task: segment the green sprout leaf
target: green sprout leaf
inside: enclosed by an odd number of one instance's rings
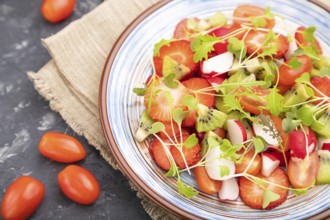
[[[308,72],[304,72],[306,73],[303,73],[300,77],[295,80],[295,82],[306,84],[310,84],[310,76]]]
[[[187,95],[189,96],[185,96],[183,99],[183,104],[188,107],[188,108],[190,111],[195,109],[197,107],[198,103],[197,99],[193,96],[191,95]]]
[[[229,167],[224,165],[220,165],[219,169],[220,167],[220,177],[224,177],[229,175],[230,174],[230,170]]]
[[[313,42],[315,38],[314,36],[315,30],[316,32],[316,27],[314,26],[310,26],[312,27],[307,27],[303,32],[303,36],[304,40],[306,40],[308,42]]]
[[[272,8],[268,7],[266,8],[264,14],[265,12],[264,17],[268,20],[273,20],[274,19],[274,15],[271,11],[271,9]]]
[[[178,187],[178,192],[182,195],[183,195],[189,199],[193,197],[198,194],[198,192],[194,190],[195,189],[191,186],[188,186],[184,184],[181,180],[182,179],[178,179],[177,183]]]
[[[189,112],[188,111],[184,111],[180,108],[176,108],[175,110],[174,108],[173,115],[173,120],[180,126],[181,126],[182,122],[189,114]]]
[[[156,122],[152,124],[151,128],[148,133],[151,134],[155,134],[162,131],[163,132],[165,131],[165,127],[163,123],[161,122]]]
[[[160,55],[160,51],[161,47],[166,46],[164,45],[169,46],[170,46],[170,43],[174,40],[172,39],[169,40],[163,39],[162,40],[154,45],[154,50],[153,52],[154,56],[158,56]]]
[[[266,98],[267,102],[266,109],[267,109],[275,116],[279,116],[280,113],[283,112],[283,103],[284,97],[280,94],[278,93],[278,89],[276,88],[271,88],[269,93]]]
[[[227,47],[228,51],[234,54],[236,58],[240,58],[243,59],[246,55],[247,49],[243,41],[240,41],[238,38],[234,37],[230,37],[228,40],[229,43]],[[242,53],[242,57],[241,55]]]
[[[176,77],[175,73],[172,73],[168,75],[163,78],[163,81],[166,86],[173,89],[178,87],[179,85],[179,81],[178,83],[175,79],[175,75]]]
[[[330,76],[330,67],[324,66],[320,69],[319,75],[323,77],[324,76]]]
[[[208,54],[214,50],[214,44],[221,42],[221,41],[218,37],[214,36],[206,35],[199,35],[199,36],[195,38],[191,44],[191,47],[192,49],[195,53],[193,59],[196,64],[204,59],[208,60]]]
[[[277,47],[275,45],[271,45],[267,47],[264,47],[262,51],[258,56],[259,57],[265,58],[266,57],[271,57],[277,53]]]
[[[265,38],[265,40],[263,44],[266,45],[270,43],[271,41],[279,39],[278,38],[276,34],[275,34],[273,30],[270,30],[267,34]]]
[[[316,60],[320,59],[320,57],[319,53],[318,53],[316,48],[310,46],[306,46],[300,45],[300,47],[304,52],[306,55],[314,59],[318,59]]]
[[[290,133],[298,127],[300,123],[300,120],[294,120],[291,118],[287,117],[282,120],[282,127],[285,132]]]
[[[299,70],[297,69],[301,68],[302,64],[298,59],[297,57],[293,57],[293,59],[292,57],[288,63],[288,65],[291,69],[295,70]]]
[[[198,143],[198,138],[197,138],[195,133],[192,134],[184,141],[183,146],[189,149],[197,145]]]
[[[168,169],[168,171],[165,175],[168,177],[175,177],[179,175],[179,169],[174,162],[171,162],[171,166],[169,171]]]
[[[146,92],[146,89],[144,88],[133,88],[133,92],[137,95],[140,96],[144,96]]]
[[[261,28],[266,26],[267,22],[266,24],[266,18],[262,17],[256,17],[251,20],[251,24],[252,24],[255,30],[260,27],[261,27]]]
[[[254,145],[255,151],[257,153],[258,153],[262,152],[266,150],[266,146],[265,142],[262,137],[258,136],[254,137],[253,137],[252,141]]]
[[[243,109],[241,105],[240,104],[239,100],[234,96],[231,95],[227,95],[223,97],[224,105],[225,106],[229,108],[228,111],[238,110],[239,111],[243,111]]]
[[[280,194],[279,196],[278,194],[273,192],[266,188],[265,187],[263,194],[263,203],[262,208],[265,209],[270,203],[279,199],[280,198]]]

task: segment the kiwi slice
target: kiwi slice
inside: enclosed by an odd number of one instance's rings
[[[216,96],[215,101],[215,108],[218,110],[227,114],[230,112],[230,108],[229,107],[224,105],[224,101],[222,96]]]
[[[288,106],[298,104],[307,100],[310,96],[306,90],[305,86],[304,85],[300,83],[296,83],[292,88],[285,93],[283,103],[284,106]]]
[[[208,138],[214,138],[214,140],[220,143],[222,141],[222,137],[221,139],[217,134],[212,131],[207,131],[209,132],[206,132],[203,139],[201,143],[201,149],[202,147],[201,154],[201,155],[203,158],[208,151],[209,147]]]
[[[265,69],[265,68],[261,66],[261,68],[257,71],[255,73],[257,79],[260,80],[265,80],[268,76],[272,76],[273,77],[272,84],[273,84],[277,81],[275,80],[277,65],[276,67],[276,63],[273,60],[269,59],[264,59],[260,65],[267,64],[264,66],[268,66],[270,68]]]
[[[226,16],[222,13],[221,12],[217,12],[211,16],[207,19],[206,18],[207,23],[213,27],[215,27],[222,26],[227,24],[227,20]]]
[[[170,74],[174,73],[175,75],[175,79],[180,80],[189,73],[190,73],[190,69],[184,65],[179,63],[175,60],[169,56],[165,56],[163,62],[162,73],[164,77],[165,77]]]
[[[246,70],[251,73],[255,73],[260,71],[263,70],[263,66],[262,68],[260,59],[256,58],[252,58],[254,59],[251,59],[247,61],[246,62]]]
[[[198,104],[196,110],[197,115],[196,122],[196,130],[199,132],[205,132],[219,128],[223,127],[224,123],[225,122],[227,118],[227,114],[224,113],[215,109],[208,108],[208,107],[202,104]]]
[[[135,133],[135,139],[139,142],[141,142],[145,140],[149,135],[149,133],[148,133],[151,128],[151,127],[154,122],[154,120],[148,115],[147,111],[144,111],[141,116],[139,126],[136,132]]]
[[[235,58],[232,65],[231,69],[228,73],[229,76],[231,76],[239,72],[242,73],[246,73],[246,69],[239,65],[239,62],[237,58]]]
[[[330,109],[327,109],[318,119],[318,120],[311,125],[311,128],[320,136],[326,138],[330,138]]]
[[[316,184],[329,184],[330,182],[330,151],[326,150],[319,150],[318,153],[320,159],[320,163],[318,172],[316,180]]]

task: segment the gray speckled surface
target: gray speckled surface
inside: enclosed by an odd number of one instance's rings
[[[2,200],[6,189],[14,179],[22,175],[30,175],[42,181],[46,187],[46,194],[40,207],[30,219],[149,219],[135,194],[130,188],[127,179],[118,171],[112,169],[92,146],[88,145],[85,139],[76,135],[66,124],[57,113],[51,111],[47,103],[34,89],[26,74],[27,71],[36,71],[44,65],[50,58],[46,50],[40,43],[40,39],[55,33],[72,21],[80,17],[101,3],[101,0],[78,0],[73,16],[59,24],[49,24],[41,17],[40,10],[41,0],[0,0],[0,6],[0,200]],[[88,206],[79,205],[68,199],[61,193],[57,183],[57,175],[66,165],[50,161],[39,154],[37,147],[40,137],[47,131],[53,131],[64,132],[79,139],[85,147],[88,157],[78,164],[93,172],[101,185],[101,195],[95,204]]]

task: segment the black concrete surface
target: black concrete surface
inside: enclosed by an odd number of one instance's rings
[[[72,21],[84,15],[101,3],[101,0],[78,0],[73,15],[67,20],[58,24],[50,24],[43,19],[40,13],[41,0],[0,0],[0,198],[1,202],[7,188],[13,180],[22,175],[30,175],[42,181],[46,187],[46,194],[40,207],[30,219],[149,219],[134,191],[131,190],[127,180],[120,172],[113,169],[106,163],[95,149],[87,143],[85,139],[76,135],[66,124],[59,115],[50,109],[47,102],[35,91],[33,85],[28,79],[26,73],[28,71],[38,71],[50,58],[46,50],[41,44],[40,39],[54,34]],[[87,206],[79,205],[64,196],[59,189],[57,182],[57,174],[67,165],[54,162],[43,157],[36,149],[41,136],[48,131],[56,131],[66,133],[80,139],[87,152],[87,158],[78,164],[93,172],[101,185],[101,195],[95,204]]]

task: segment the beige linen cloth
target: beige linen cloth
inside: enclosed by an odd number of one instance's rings
[[[36,73],[29,72],[28,75],[33,82],[37,91],[50,102],[50,107],[55,111],[60,113],[63,118],[67,123],[76,133],[85,137],[91,145],[98,149],[103,157],[113,168],[118,169],[116,162],[110,151],[104,138],[100,122],[98,108],[98,94],[101,75],[107,57],[114,43],[119,36],[134,18],[158,0],[107,0],[91,12],[80,19],[73,22],[58,33],[42,41],[52,57],[50,61]],[[136,193],[142,200],[142,204],[148,214],[154,219],[171,219],[175,218],[141,193]]]

